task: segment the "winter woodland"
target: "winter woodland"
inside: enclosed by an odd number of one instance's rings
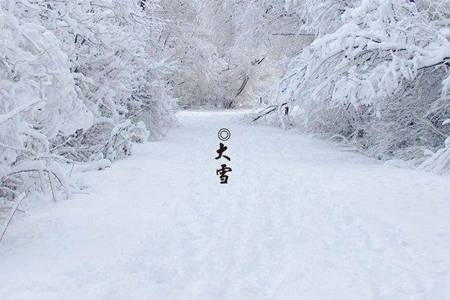
[[[181,125],[175,113],[185,110],[252,110],[240,120],[251,125],[283,129],[299,136],[310,135],[336,146],[389,164],[445,176],[450,173],[450,2],[446,0],[204,0],[93,0],[89,1],[25,0],[0,0],[0,228],[2,235],[23,199],[39,195],[58,201],[86,192],[73,178],[73,174],[108,169],[132,154],[137,143],[156,143],[167,138],[173,128]],[[295,147],[286,142],[284,148]]]

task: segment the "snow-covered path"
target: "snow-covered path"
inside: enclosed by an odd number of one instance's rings
[[[0,299],[158,299],[450,299],[450,178],[393,168],[353,153],[338,151],[333,145],[279,129],[257,126],[248,126],[237,121],[239,112],[215,113],[185,112],[178,115],[183,127],[172,130],[165,140],[136,147],[134,155],[105,171],[83,174],[84,180],[91,186],[89,195],[78,195],[70,200],[38,205],[28,209],[26,216],[19,213],[0,248]],[[220,163],[213,159],[218,145],[217,130],[223,127],[231,129],[232,137],[227,144],[233,170],[228,187],[220,184],[215,172]]]

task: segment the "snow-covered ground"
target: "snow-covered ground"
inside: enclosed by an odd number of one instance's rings
[[[79,178],[90,185],[89,195],[78,195],[69,200],[29,206],[25,215],[19,212],[0,247],[0,299],[109,299],[392,299],[450,299],[450,178],[391,167],[356,154],[338,150],[332,144],[273,128],[246,125],[239,122],[240,112],[184,112],[178,115],[182,126],[169,132],[168,139],[136,147],[134,155],[105,171],[86,173]],[[223,127],[229,128],[233,134],[226,153],[233,159],[229,164],[233,169],[228,186],[220,185],[215,172],[220,163],[214,159],[219,143],[216,132]]]

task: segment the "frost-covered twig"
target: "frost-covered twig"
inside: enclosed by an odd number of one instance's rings
[[[13,205],[10,209],[5,219],[1,225],[0,230],[0,243],[1,243],[10,224],[14,216],[14,215],[18,209],[18,208],[25,197],[26,195],[25,193],[21,193],[15,200]]]

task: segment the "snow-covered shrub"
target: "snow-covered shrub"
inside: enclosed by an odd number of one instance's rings
[[[450,169],[450,138],[447,138],[445,142],[444,148],[440,149],[435,153],[431,154],[418,168],[419,170],[428,171],[440,174],[448,173]]]

